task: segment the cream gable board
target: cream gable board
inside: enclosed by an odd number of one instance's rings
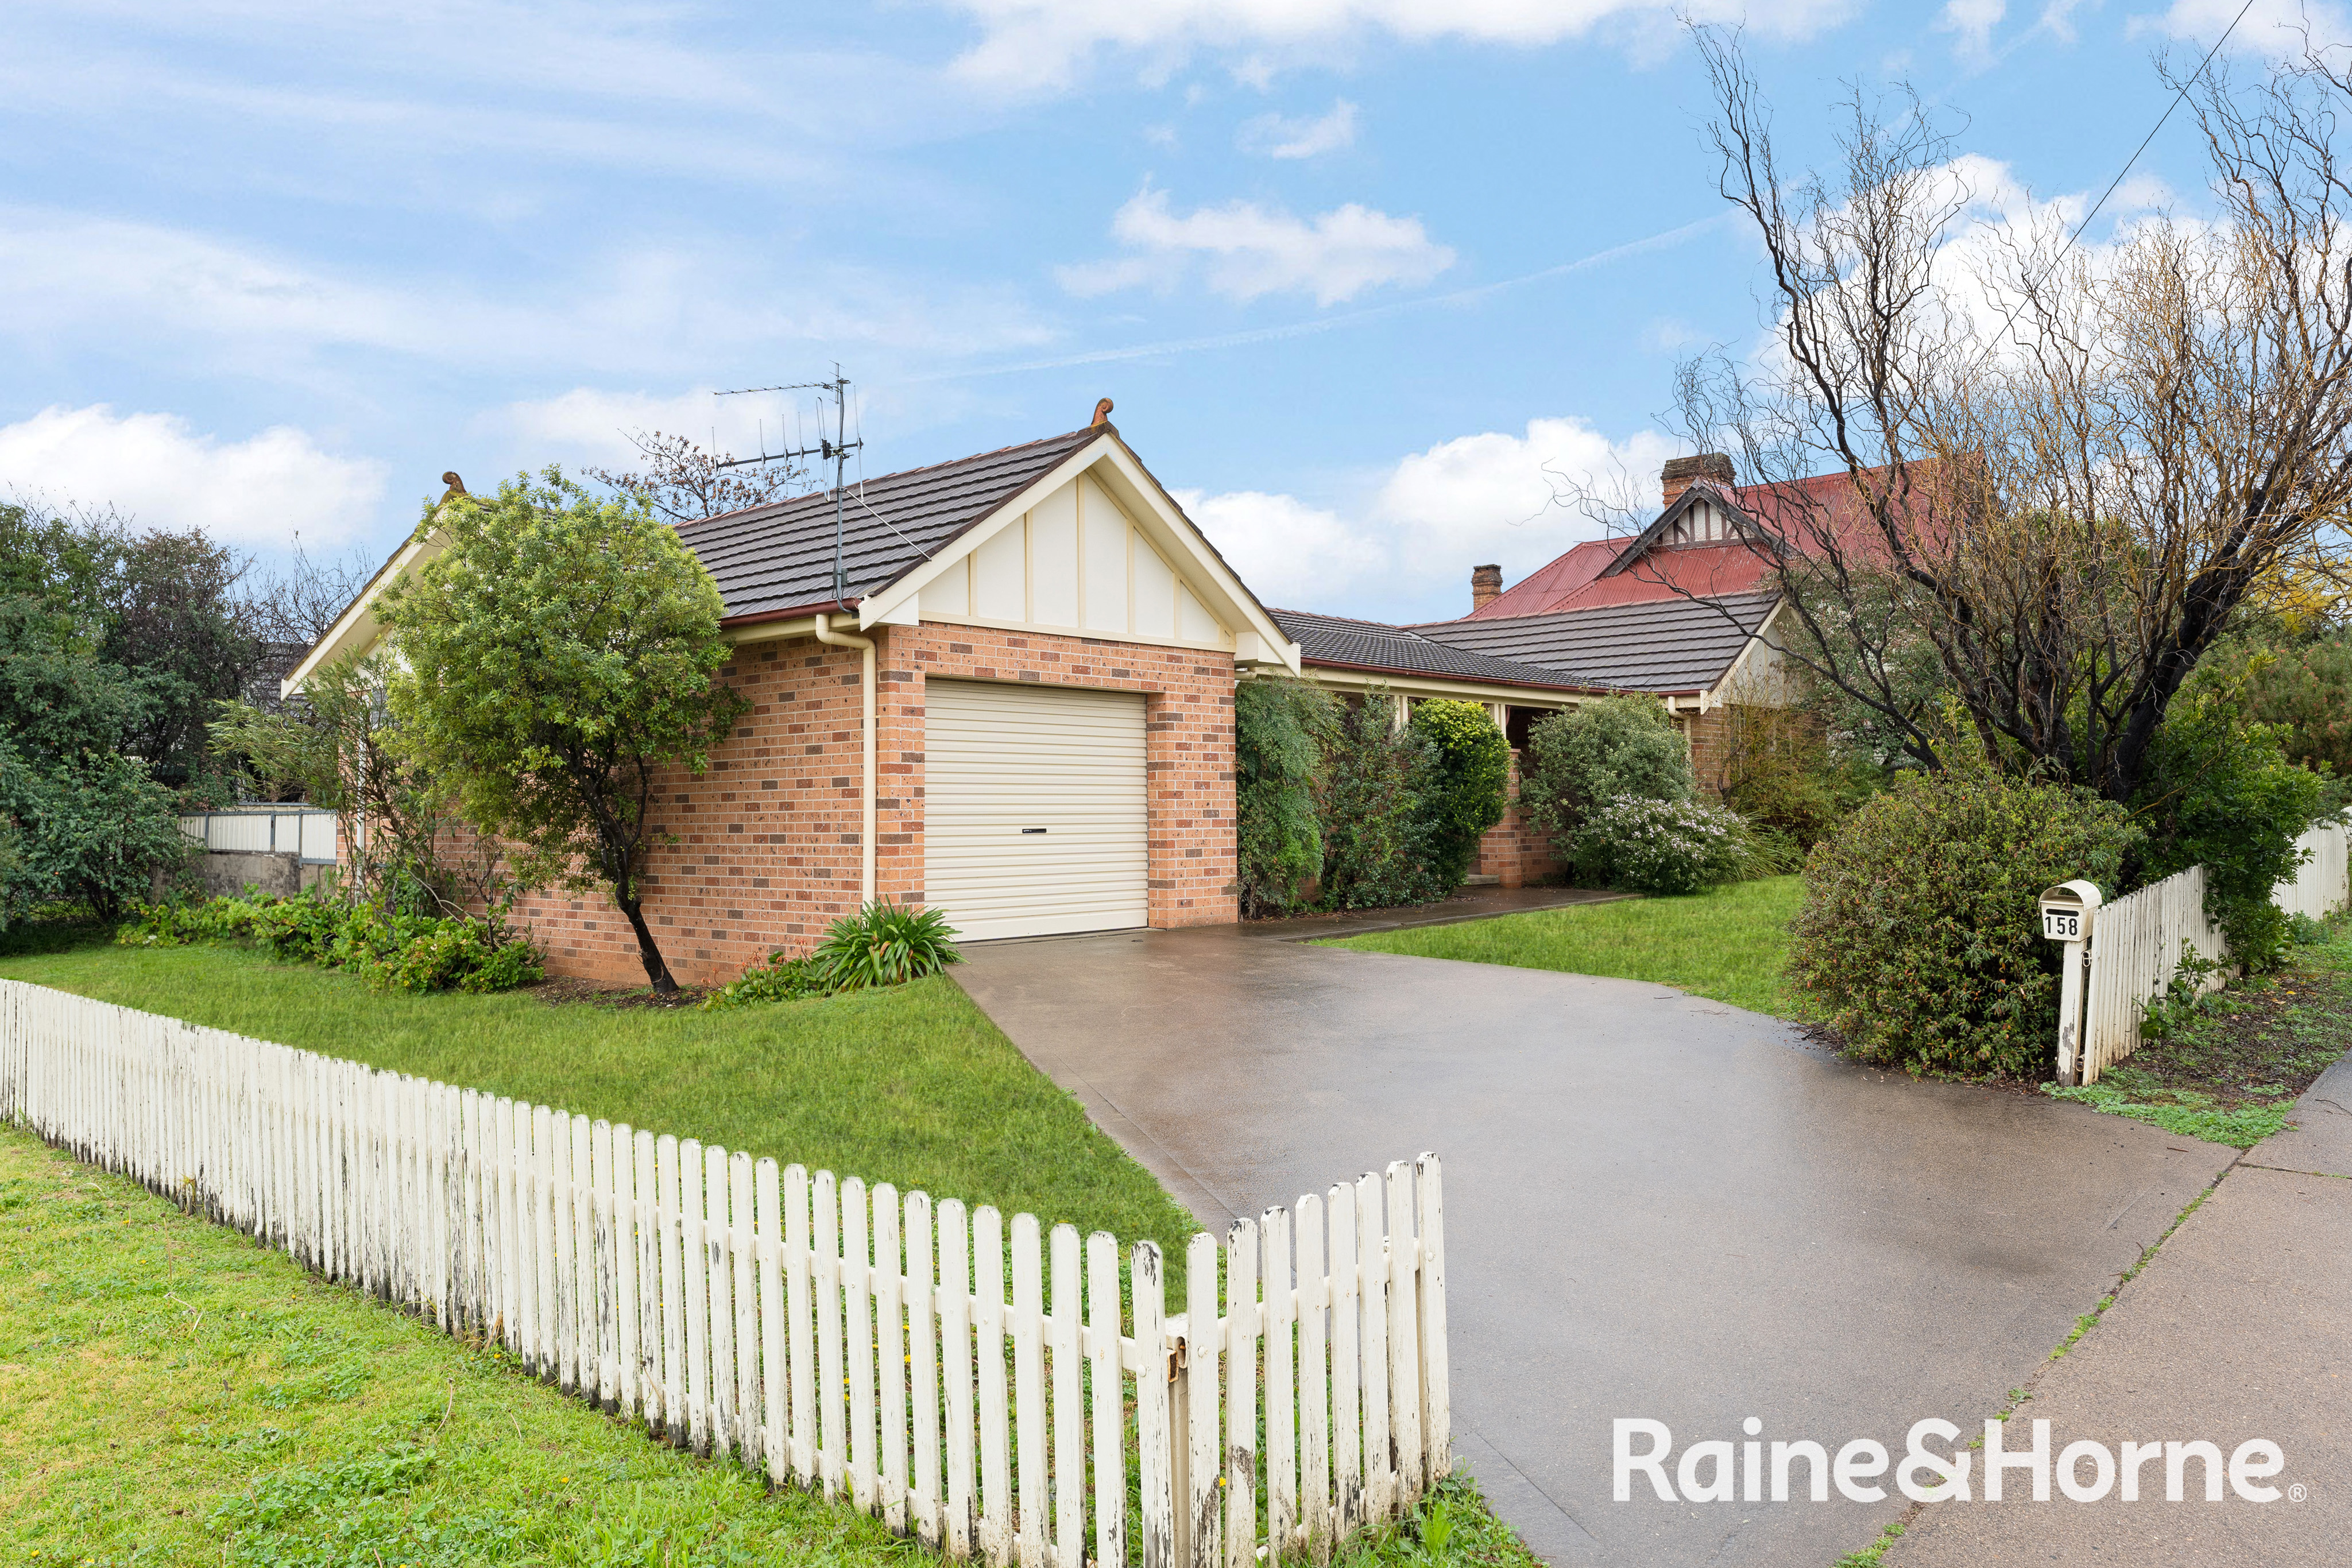
[[[1079,474],[991,533],[961,559],[947,562],[917,591],[921,618],[1024,626],[1234,651],[1237,641],[1129,514],[1091,474]],[[893,622],[903,613],[904,601],[874,613],[874,622]]]

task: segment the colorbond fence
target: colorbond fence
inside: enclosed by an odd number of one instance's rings
[[[1184,1312],[1169,1314],[1160,1249],[1014,1216],[896,1189],[362,1066],[12,981],[0,981],[0,1117],[465,1337],[502,1344],[535,1374],[670,1439],[846,1500],[950,1555],[1011,1568],[1141,1564],[1148,1568],[1251,1568],[1261,1557],[1326,1562],[1349,1533],[1405,1511],[1451,1465],[1440,1162],[1427,1155],[1189,1243]]]
[[[309,863],[332,863],[336,859],[337,813],[315,808],[277,810],[264,808],[232,811],[192,813],[178,819],[182,833],[215,852],[293,852]]]
[[[2225,962],[2229,955],[2222,933],[2206,917],[2206,869],[2197,865],[2098,908],[2093,920],[2080,1082],[2086,1084],[2138,1048],[2146,1002],[2165,992],[2180,966],[2185,950],[2214,963]],[[2347,900],[2347,831],[2342,823],[2313,827],[2297,841],[2307,855],[2293,879],[2277,883],[2272,898],[2284,911],[2318,917],[2343,907]],[[2208,991],[2223,984],[2217,972],[2201,982]]]

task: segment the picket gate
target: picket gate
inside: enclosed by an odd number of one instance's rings
[[[501,1345],[532,1374],[674,1442],[842,1499],[949,1556],[1006,1568],[1251,1568],[1263,1556],[1327,1563],[1350,1535],[1406,1511],[1451,1466],[1441,1163],[1428,1153],[1190,1242],[1185,1301],[1171,1314],[1160,1249],[930,1197],[385,1071],[14,981],[0,980],[0,1118],[467,1339]]]
[[[2079,1082],[2095,1083],[2102,1072],[2138,1049],[2147,1002],[2167,991],[2188,953],[2216,966],[2226,966],[2229,949],[2221,932],[2206,915],[2206,870],[2201,865],[2189,868],[2097,908],[2092,925]],[[2294,876],[2276,884],[2272,899],[2284,911],[2317,917],[2345,907],[2349,891],[2347,825],[2333,821],[2311,828],[2296,841],[2305,856]],[[2200,990],[2218,989],[2226,975],[2219,967],[2199,979]]]

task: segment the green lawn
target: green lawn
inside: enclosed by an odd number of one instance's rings
[[[1787,925],[1802,901],[1801,878],[1786,876],[1738,883],[1696,896],[1632,900],[1508,915],[1454,925],[1372,933],[1330,942],[1328,946],[1658,982],[1759,1012],[1787,1018],[1804,1017],[1801,999],[1783,980]]]
[[[1088,1121],[1081,1105],[1035,1070],[948,977],[937,977],[898,988],[717,1011],[550,1004],[527,994],[472,996],[371,990],[361,978],[229,947],[131,948],[51,938],[58,950],[0,956],[1,975],[371,1064],[850,1175],[1059,1222],[1160,1243],[1178,1281],[1193,1220],[1145,1170]]]
[[[740,1564],[914,1565],[937,1560],[849,1510],[725,1463],[698,1460],[522,1375],[502,1354],[467,1347],[351,1290],[325,1283],[235,1232],[190,1217],[130,1182],[86,1168],[16,1130],[0,1126],[0,1561],[30,1568],[113,1568],[202,1563],[273,1568],[446,1568],[492,1563],[682,1568]],[[1423,1553],[1415,1523],[1386,1530],[1360,1544],[1342,1568],[1539,1568],[1467,1485],[1447,1485],[1444,1500],[1457,1526],[1442,1553]]]

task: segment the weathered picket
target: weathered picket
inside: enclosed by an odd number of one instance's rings
[[[2347,829],[2343,822],[2330,822],[2312,828],[2296,841],[2306,854],[2294,877],[2277,885],[2273,894],[2273,901],[2285,912],[2318,918],[2346,905],[2347,891]]]
[[[1234,1224],[1223,1240],[1192,1238],[1184,1311],[1168,1313],[1161,1253],[1147,1240],[1121,1254],[1113,1237],[1037,1221],[996,1211],[834,1175],[355,1064],[21,983],[0,980],[0,1117],[461,1335],[501,1344],[532,1373],[674,1441],[842,1498],[956,1559],[978,1556],[997,1568],[1252,1568],[1260,1556],[1328,1563],[1349,1534],[1405,1511],[1451,1464],[1440,1162],[1429,1154]]]
[[[2095,1083],[2104,1071],[2137,1050],[2147,1002],[2163,993],[2180,970],[2185,952],[2214,965],[2226,964],[2229,950],[2221,931],[2206,915],[2206,869],[2197,865],[2098,907],[2092,922],[2080,1083]],[[2273,901],[2288,913],[2322,916],[2346,906],[2352,884],[2347,883],[2347,831],[2343,823],[2326,823],[2307,831],[2296,842],[2305,855],[2294,878],[2278,883]],[[2217,989],[2225,978],[2219,968],[2199,981],[2202,989]]]

